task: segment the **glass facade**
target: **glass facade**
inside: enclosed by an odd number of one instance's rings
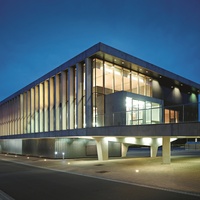
[[[94,119],[93,125],[98,126],[104,126],[105,104],[105,96],[114,93],[121,91],[125,91],[146,96],[152,97],[152,86],[150,77],[146,76],[143,75],[132,70],[128,69],[122,67],[99,59],[93,59],[93,115],[93,121]],[[139,123],[138,124],[142,123],[142,120],[140,120],[135,124]],[[142,111],[140,111],[140,118],[142,118]]]
[[[129,66],[129,68],[121,63],[121,66],[98,58],[85,58],[84,60],[56,73],[36,84],[19,94],[5,102],[1,103],[0,108],[0,129],[1,135],[8,135],[54,131],[91,127],[97,127],[111,125],[128,125],[155,124],[163,122],[168,123],[176,123],[180,121],[189,121],[191,118],[191,113],[193,113],[193,119],[198,118],[197,107],[190,105],[174,109],[170,108],[160,109],[163,105],[157,101],[153,97],[152,79],[151,77],[135,71]],[[125,93],[130,94],[124,98]],[[112,108],[114,103],[117,108]],[[131,97],[130,93],[136,95]],[[115,97],[110,95],[116,94]],[[185,115],[186,112],[190,114]]]
[[[128,97],[126,97],[126,125],[135,125],[148,124],[152,124],[161,123],[162,121],[162,105],[158,103],[149,102],[149,101],[138,100]]]

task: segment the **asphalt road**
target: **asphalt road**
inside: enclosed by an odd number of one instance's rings
[[[7,194],[16,200],[57,200],[61,199],[78,200],[78,199],[85,200],[129,200],[133,199],[142,200],[166,200],[195,200],[200,199],[199,197],[195,196],[167,191],[148,188],[142,187],[110,181],[66,173],[33,167],[14,163],[0,160],[0,190]]]

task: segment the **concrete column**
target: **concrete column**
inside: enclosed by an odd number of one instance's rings
[[[61,108],[61,130],[66,130],[67,128],[67,76],[66,71],[62,71],[61,76],[61,103],[62,107]]]
[[[85,101],[86,111],[86,127],[92,127],[93,118],[92,117],[92,110],[93,112],[92,103],[92,62],[90,58],[86,58],[85,63],[85,73],[86,85],[85,89],[86,87],[86,97]]]
[[[18,134],[18,96],[16,96],[15,99],[15,134]]]
[[[46,133],[49,129],[48,128],[48,120],[49,122],[48,115],[48,105],[49,107],[48,102],[48,98],[49,100],[48,93],[48,81],[44,81],[44,130]]]
[[[14,114],[13,109],[13,99],[9,102],[10,104],[9,108],[10,106],[10,131],[11,129],[10,134],[12,135],[14,131],[13,130],[13,124],[14,126],[13,119],[13,112]]]
[[[24,120],[23,121],[23,132],[26,133],[27,133],[27,128],[26,130],[27,126],[27,112],[26,107],[27,99],[26,101],[27,95],[25,92],[23,95],[23,113],[24,111],[23,116]]]
[[[31,127],[31,122],[30,124],[31,116],[30,102],[31,104],[30,99],[30,91],[27,91],[27,95],[26,102],[27,100],[26,104],[27,116],[27,133],[30,133]]]
[[[74,120],[75,116],[74,109],[75,106],[74,105],[75,86],[74,82],[75,78],[74,69],[73,67],[70,67],[68,71],[68,129],[74,129]]]
[[[162,152],[162,156],[163,164],[170,164],[171,160],[171,150],[170,137],[168,136],[163,136]]]
[[[39,100],[39,110],[38,108],[39,112],[39,132],[43,132],[44,130],[44,117],[43,110],[44,106],[43,93],[44,95],[43,88],[43,83],[40,83],[39,86],[39,98],[38,96]]]
[[[31,133],[34,133],[35,131],[35,97],[34,88],[31,88],[30,95],[30,102],[31,100],[30,105],[31,103],[30,107],[31,111],[30,110],[31,116],[30,115],[31,120],[30,118],[31,126],[31,131],[30,129]]]
[[[48,101],[49,106],[49,110],[48,114],[49,118],[49,131],[53,131],[54,129],[54,78],[50,78],[49,81],[49,89],[48,87],[49,91],[48,90],[49,98],[49,103]]]
[[[157,156],[158,146],[156,145],[151,145],[150,150],[150,156],[152,157],[156,157]]]
[[[23,134],[23,94],[20,94],[20,133]]]
[[[152,157],[156,157],[157,156],[158,146],[157,142],[157,138],[152,138],[152,142],[150,148],[150,156]]]
[[[130,144],[121,143],[121,157],[126,157],[129,145]]]
[[[101,137],[99,138],[95,138],[97,149],[98,160],[102,161],[103,160],[108,160],[108,140],[107,142],[106,138],[101,138]]]
[[[17,116],[17,134],[20,134],[20,96],[17,96],[17,111],[18,109]]]
[[[60,106],[59,108],[60,104],[60,75],[56,74],[54,80],[54,94],[55,110],[55,114],[54,118],[55,116],[54,124],[55,130],[60,130]]]
[[[39,92],[38,85],[36,86],[35,87],[34,93],[35,91],[34,95],[35,99],[34,100],[34,105],[35,111],[34,109],[35,115],[34,114],[35,118],[35,120],[34,118],[35,124],[35,132],[37,133],[39,130],[39,99],[38,101],[39,96]]]
[[[76,87],[77,91],[76,96],[76,122],[77,128],[82,128],[83,126],[83,68],[81,64],[82,63],[77,63],[76,66],[76,74],[77,72],[76,78],[77,76],[76,81]]]

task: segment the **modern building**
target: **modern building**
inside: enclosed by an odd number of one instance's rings
[[[152,157],[156,156],[158,147],[162,145],[163,157],[163,163],[170,163],[170,142],[179,138],[200,138],[200,126],[198,112],[198,98],[200,89],[200,85],[168,71],[104,44],[98,43],[45,75],[7,98],[0,102],[0,151],[3,153],[8,153],[55,158],[75,158],[82,157],[97,156],[99,160],[105,160],[112,156],[125,156],[130,145],[139,145],[150,146]]]

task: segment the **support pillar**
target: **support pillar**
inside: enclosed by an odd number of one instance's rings
[[[61,113],[61,130],[66,130],[67,128],[67,76],[66,71],[62,71],[61,76],[61,106],[62,104]]]
[[[43,109],[44,105],[42,104],[44,103],[43,96],[43,83],[40,83],[39,86],[39,98],[38,96],[39,100],[39,132],[43,132],[44,130],[44,122]]]
[[[151,145],[150,150],[150,156],[152,157],[156,157],[157,156],[158,146],[156,145]]]
[[[23,94],[20,94],[20,134],[23,134]]]
[[[60,106],[59,108],[60,104],[60,75],[56,74],[54,80],[55,78],[54,83],[54,98],[55,110],[55,114],[54,118],[55,116],[54,124],[55,130],[60,130]]]
[[[163,140],[162,143],[163,141],[162,150],[162,156],[163,164],[170,164],[171,162],[171,150],[170,137],[168,136],[163,136]]]
[[[30,108],[30,91],[31,90],[27,91],[27,95],[26,102],[27,100],[26,104],[27,116],[27,126],[26,130],[27,128],[27,133],[31,133],[30,132],[31,127],[30,126],[31,122],[30,124],[31,117],[29,116],[31,115],[30,111],[31,113]]]
[[[99,161],[108,160],[108,140],[107,142],[106,138],[96,138],[95,141],[96,141],[97,151],[98,159]]]
[[[48,81],[46,81],[48,80],[44,81],[44,100],[43,98],[44,102],[44,132],[47,132],[49,130],[48,127],[49,129],[48,124],[49,120],[48,111],[49,102],[48,101],[49,97],[48,92]]]
[[[77,63],[76,66],[76,74],[77,72],[76,79],[76,86],[77,90],[76,97],[76,122],[77,128],[82,128],[83,126],[83,97],[82,99],[83,95],[83,69],[81,63]]]
[[[30,113],[31,113],[30,119],[31,118],[30,120],[31,124],[31,131],[29,132],[34,133],[35,131],[35,102],[34,104],[35,100],[35,95],[34,88],[31,88],[30,95],[30,99],[31,103],[30,101],[31,106],[30,110],[31,109]]]
[[[49,119],[48,128],[49,126],[48,130],[50,131],[53,131],[54,129],[54,78],[50,78],[49,80],[48,95],[49,98],[48,101],[49,108],[48,113]]]
[[[126,157],[129,145],[129,144],[122,143],[121,146],[121,157]]]
[[[159,145],[157,141],[157,138],[152,138],[152,140],[150,148],[150,157],[156,157],[157,155],[158,147]]]
[[[74,107],[75,109],[74,101],[75,85],[74,81],[75,83],[75,79],[74,68],[72,67],[70,67],[68,71],[68,129],[74,129],[74,121],[75,116],[74,109],[75,111]]]
[[[85,63],[86,69],[85,67],[85,72],[86,88],[85,86],[86,92],[86,97],[85,101],[86,111],[86,127],[92,127],[92,110],[93,112],[92,103],[92,62],[90,58],[86,58]]]
[[[38,86],[39,85],[35,86],[34,93],[34,99],[35,97],[34,102],[34,110],[35,108],[34,113],[35,113],[34,116],[35,117],[34,120],[35,124],[34,122],[35,128],[34,128],[36,133],[37,132],[39,131],[39,100],[38,99],[39,95],[38,92],[39,94]]]

